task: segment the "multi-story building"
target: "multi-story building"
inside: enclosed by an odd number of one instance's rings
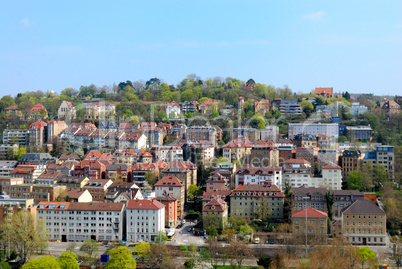
[[[342,182],[341,167],[335,164],[326,164],[321,166],[321,172],[322,176],[320,177],[312,177],[312,182],[314,179],[314,183],[316,184],[311,184],[311,186],[316,187],[324,186],[329,189],[334,190],[341,190],[342,184]]]
[[[326,197],[327,193],[334,197],[334,202],[332,206],[333,218],[339,219],[343,210],[352,204],[355,200],[365,200],[364,193],[356,190],[329,190],[325,188],[321,188],[301,186],[297,188],[292,188],[292,197],[293,205],[292,212],[297,211],[307,207],[309,208],[318,209],[324,212],[328,212]]]
[[[48,112],[44,106],[42,104],[38,103],[31,108],[30,113],[31,113],[29,118],[34,120],[45,119],[48,117]]]
[[[145,134],[139,133],[124,133],[123,135],[118,138],[119,145],[119,149],[145,149],[147,145],[147,138]]]
[[[165,193],[161,196],[155,198],[164,205],[165,205],[165,226],[172,227],[176,227],[179,218],[178,213],[179,212],[178,207],[179,202],[178,198],[173,195],[169,193]]]
[[[132,178],[132,167],[126,164],[122,163],[114,163],[116,164],[111,164],[106,166],[106,175],[108,179],[112,179],[114,181],[123,181],[127,182],[128,180]]]
[[[16,167],[17,163],[17,161],[11,161],[8,160],[4,161],[0,161],[0,177],[6,177],[10,176],[12,170]]]
[[[0,199],[0,224],[3,224],[5,222],[11,222],[13,216],[17,214],[21,211],[25,211],[31,214],[34,218],[35,220],[36,216],[36,208],[34,205],[34,199],[26,198],[28,199]]]
[[[249,218],[267,220],[267,219],[274,220],[283,219],[283,211],[284,195],[278,187],[274,185],[266,185],[250,184],[248,185],[240,185],[234,190],[230,196],[230,211],[232,216],[244,217]]]
[[[175,176],[163,176],[159,181],[154,184],[156,197],[162,197],[166,194],[170,194],[174,196],[178,200],[177,209],[177,217],[181,219],[184,215],[183,216],[184,210],[184,206],[186,199],[185,192],[186,194],[185,185],[180,179]]]
[[[163,233],[165,225],[165,205],[155,199],[148,200],[129,200],[127,205],[126,218],[126,223],[127,241],[131,243],[144,242],[154,242],[157,240],[159,233]]]
[[[349,106],[350,112],[353,115],[351,116],[355,116],[361,114],[362,114],[368,111],[368,108],[364,105],[363,105],[358,102],[351,102],[353,103]]]
[[[239,160],[239,161],[245,157],[249,156],[253,147],[253,144],[249,139],[245,138],[238,138],[232,140],[221,148],[223,148],[223,157],[227,159],[232,162],[235,162]]]
[[[3,186],[3,191],[10,195],[10,198],[15,198],[19,199],[22,198],[26,199],[30,198],[34,199],[34,203],[36,204],[42,201],[54,201],[61,195],[66,191],[66,187],[62,186],[52,185],[54,186],[46,185],[33,185],[22,184],[18,185],[7,186],[7,185]]]
[[[202,115],[210,115],[216,108],[217,110],[217,101],[212,100],[208,100],[200,104],[199,108],[201,112]]]
[[[306,160],[302,159],[287,159],[283,167],[283,178],[282,182],[283,186],[287,183],[292,187],[299,187],[303,185],[309,186],[309,184],[311,181],[311,163]]]
[[[78,188],[76,189],[84,188],[84,186],[88,183],[90,179],[87,177],[82,177],[68,176],[64,176],[60,178],[59,178],[57,182],[57,185],[62,185],[67,187],[68,188]]]
[[[357,200],[342,212],[342,233],[345,238],[349,240],[349,242],[355,245],[386,245],[386,213],[376,205],[370,201],[366,200]]]
[[[235,128],[233,129],[232,134],[232,139],[244,138],[249,140],[252,142],[257,141],[255,140],[260,140],[260,131],[254,128],[253,128],[246,126],[240,126],[242,127]]]
[[[346,126],[346,135],[349,141],[361,140],[365,140],[370,141],[372,137],[374,132],[372,128],[369,126]]]
[[[183,150],[180,146],[174,145],[170,146],[156,146],[151,148],[151,151],[155,157],[156,161],[170,162],[173,161],[183,161]]]
[[[162,171],[161,176],[175,176],[185,184],[185,197],[187,197],[187,191],[188,187],[192,184],[197,185],[197,166],[191,162],[173,161],[168,164]]]
[[[326,105],[316,106],[316,113],[319,118],[329,119],[333,117],[333,116],[337,114],[337,112],[334,108],[333,106]]]
[[[57,115],[59,120],[65,120],[70,121],[76,117],[76,109],[72,104],[71,102],[67,101],[62,101],[62,102],[58,110],[58,115]]]
[[[163,140],[166,133],[163,128],[157,127],[144,127],[146,128],[142,128],[147,139],[147,147],[149,148],[153,146],[156,146],[163,145]]]
[[[198,126],[191,126],[187,128],[186,133],[186,139],[189,141],[195,141],[206,140],[210,142],[215,146],[219,140],[217,138],[217,129],[212,126],[200,126],[196,125]]]
[[[316,135],[317,143],[317,147],[321,149],[335,149],[336,147],[336,142],[335,137],[323,134],[319,135]]]
[[[10,158],[8,154],[12,151],[14,154],[18,154],[17,153],[19,146],[18,144],[0,144],[0,160],[6,160]]]
[[[107,190],[113,183],[113,181],[109,179],[90,179],[84,187],[86,189],[91,193],[94,202],[104,202],[105,200],[105,195],[107,191]]]
[[[4,193],[5,191],[5,186],[18,185],[20,185],[24,183],[23,178],[13,178],[9,176],[0,176],[0,193]]]
[[[185,160],[190,161],[194,163],[200,163],[200,162],[204,164],[204,166],[208,166],[209,165],[209,161],[213,159],[215,156],[215,147],[213,144],[206,140],[202,140],[200,141],[187,141],[184,143],[179,142],[178,144],[182,144],[182,147],[184,152]]]
[[[300,104],[299,105],[298,100],[281,100],[279,105],[278,108],[282,115],[301,115],[302,113],[302,108]]]
[[[385,114],[387,117],[391,117],[398,114],[401,110],[401,106],[396,102],[392,100],[385,100],[385,101],[380,103],[381,112]]]
[[[340,164],[342,168],[342,176],[345,180],[346,179],[349,173],[360,168],[362,159],[362,156],[360,150],[357,150],[353,149],[351,150],[345,150],[340,158]]]
[[[231,181],[231,175],[230,173],[226,174],[222,173],[222,174],[220,173],[224,171],[219,171],[219,170],[211,173],[206,182],[206,189],[207,191],[218,190],[225,190],[229,189]]]
[[[181,111],[179,104],[175,101],[170,102],[172,103],[167,104],[166,109],[166,115],[167,115],[169,119],[173,119],[178,118],[180,117]]]
[[[96,100],[94,101],[87,101],[83,103],[84,113],[84,118],[90,120],[99,120],[100,118],[104,118],[109,115],[114,115],[115,113],[115,105],[109,102],[108,102]]]
[[[202,211],[202,215],[204,223],[204,227],[205,227],[211,217],[214,220],[210,220],[219,225],[215,228],[221,229],[225,228],[227,226],[228,216],[228,206],[226,202],[222,199],[218,199],[214,198],[212,200],[205,204]]]
[[[321,149],[318,151],[317,160],[320,165],[329,163],[336,164],[338,163],[339,155],[338,151],[334,149]]]
[[[367,151],[365,155],[363,160],[363,164],[370,163],[372,163],[373,166],[377,164],[382,165],[383,165],[388,173],[389,177],[389,179],[394,179],[394,148],[393,146],[385,145],[378,145],[375,150],[371,151]]]
[[[91,179],[105,179],[106,177],[106,167],[104,164],[97,160],[90,160],[84,159],[84,160],[80,162],[75,166],[74,171],[74,176],[87,177]]]
[[[322,242],[320,243],[326,242],[327,234],[327,222],[328,214],[319,210],[311,208],[300,210],[292,213],[292,222],[293,234],[302,238],[308,238],[310,244],[314,242]],[[306,227],[307,229],[307,236],[306,233]]]
[[[316,147],[312,147],[308,148],[307,147],[303,147],[301,148],[296,148],[295,153],[296,151],[296,159],[302,159],[306,160],[311,163],[314,163],[316,160],[320,149]]]
[[[3,143],[6,144],[17,144],[21,146],[28,146],[29,144],[29,131],[25,129],[5,129],[3,132]]]
[[[146,179],[145,177],[147,172],[153,171],[154,175],[154,176],[158,178],[159,174],[159,167],[154,163],[146,164],[148,163],[137,163],[132,166],[132,173],[133,177],[131,182],[132,182],[136,184],[141,187],[142,187]]]
[[[47,143],[52,144],[57,142],[57,138],[59,134],[63,132],[67,127],[66,123],[63,121],[49,121],[47,124]]]
[[[293,143],[294,143],[296,147],[317,147],[317,140],[316,136],[310,134],[300,133],[302,134],[298,134],[293,137]]]
[[[198,102],[197,101],[193,101],[189,102],[190,101],[187,101],[179,103],[180,108],[182,113],[193,113],[197,111],[198,111],[197,104],[198,106]]]
[[[47,141],[47,123],[43,121],[37,121],[33,123],[32,123],[29,128],[29,145],[31,146],[35,146],[42,147]]]
[[[17,108],[19,107],[14,106],[10,106],[4,109],[5,113],[5,119],[10,120],[14,119],[18,119],[22,118],[22,112]]]
[[[293,138],[295,136],[302,133],[306,134],[317,135],[324,134],[332,136],[337,138],[339,135],[339,125],[336,123],[289,123],[289,125],[288,134],[289,138]]]
[[[51,171],[53,172],[45,171],[39,175],[35,182],[35,184],[42,185],[52,185],[56,184],[59,180],[60,179],[65,176],[63,173],[59,172]]]
[[[13,178],[23,178],[24,180],[24,184],[34,184],[37,178],[45,171],[45,167],[41,165],[18,165],[11,171],[10,176]]]
[[[123,240],[124,219],[125,207],[125,203],[92,203],[58,202],[40,202],[37,207],[37,219],[44,219],[48,232],[48,236],[50,240],[60,240],[63,242],[82,242],[91,239],[98,241],[104,241]]]
[[[67,190],[68,196],[68,201],[71,202],[83,202],[88,203],[94,201],[92,200],[92,196],[90,193],[87,189],[71,189],[71,188]]]
[[[274,185],[282,187],[282,167],[260,167],[246,166],[246,167],[239,168],[235,174],[235,187],[239,187],[237,186],[242,185],[258,184],[263,185],[267,184],[270,185]]]
[[[270,125],[271,126],[267,126],[264,128],[266,129],[260,130],[260,139],[263,140],[273,140],[278,138],[279,134],[279,128],[278,126],[274,126]]]

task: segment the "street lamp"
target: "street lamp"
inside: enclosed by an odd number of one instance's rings
[[[307,196],[304,196],[302,199],[306,201],[305,214],[305,252],[306,254],[305,255],[307,260],[307,255],[308,251],[307,246],[308,242],[308,238],[307,221],[307,208],[308,210],[307,200],[311,199]]]

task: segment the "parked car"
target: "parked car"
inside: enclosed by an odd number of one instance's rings
[[[192,230],[192,227],[190,227],[186,230],[189,232],[193,231]]]
[[[184,218],[182,221],[182,224],[185,224],[186,222],[186,220]]]
[[[256,237],[254,240],[255,245],[256,244],[259,244],[260,242],[260,238]]]

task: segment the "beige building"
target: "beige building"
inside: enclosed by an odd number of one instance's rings
[[[270,105],[269,100],[262,99],[258,102],[256,102],[254,103],[255,107],[255,113],[261,113],[264,117],[266,113],[269,112],[270,108]]]
[[[274,185],[268,185],[251,184],[247,185],[240,185],[234,190],[230,196],[230,201],[231,215],[233,216],[244,217],[253,219],[272,220],[283,219],[283,215],[284,195],[278,187]]]
[[[47,142],[48,144],[52,144],[57,142],[57,136],[64,131],[67,127],[66,123],[63,121],[49,121],[47,124]]]
[[[186,139],[189,141],[197,141],[206,140],[213,144],[215,147],[218,141],[216,128],[213,126],[200,126],[196,125],[198,126],[191,126],[187,128],[186,133]]]
[[[204,228],[208,228],[207,227],[208,224],[212,224],[218,223],[219,226],[216,228],[222,229],[226,227],[228,219],[228,206],[226,202],[224,200],[220,199],[213,198],[210,202],[206,203],[202,211],[203,220]]]
[[[84,118],[90,120],[97,120],[103,117],[105,117],[109,115],[114,115],[115,113],[115,105],[109,102],[103,101],[90,101],[84,103]]]
[[[158,182],[154,184],[156,197],[162,197],[167,193],[171,194],[178,199],[177,212],[178,210],[177,214],[178,218],[183,218],[184,209],[184,205],[186,200],[185,193],[186,193],[185,188],[185,184],[175,176],[163,176]]]
[[[66,186],[55,186],[33,185],[21,184],[23,185],[7,186],[3,186],[3,190],[10,195],[10,198],[25,199],[29,198],[34,199],[34,203],[36,204],[41,201],[54,201],[59,198],[60,195],[64,195],[66,190]]]
[[[18,119],[22,118],[22,114],[18,107],[14,106],[11,106],[4,109],[5,113],[5,119]]]
[[[37,121],[33,123],[32,123],[29,128],[29,145],[32,146],[42,147],[47,141],[47,123],[43,121]]]
[[[298,211],[292,213],[292,222],[293,234],[302,239],[306,238],[306,231],[307,233],[308,243],[322,243],[326,242],[327,236],[327,217],[328,217],[327,213],[321,211],[316,209],[309,208]]]
[[[251,141],[249,139],[245,138],[236,138],[238,139],[234,139],[222,147],[223,149],[223,157],[227,159],[231,162],[235,162],[244,158],[250,155],[252,150],[253,145]]]
[[[175,176],[185,184],[185,197],[187,197],[187,190],[190,185],[193,184],[197,185],[197,166],[190,162],[174,161],[169,163],[167,167],[163,169],[161,175],[162,177],[167,176]]]
[[[342,235],[354,245],[386,245],[386,213],[376,205],[367,200],[357,200],[342,213]]]
[[[32,214],[35,220],[36,216],[36,209],[34,206],[34,199],[0,199],[0,225],[4,222],[11,222],[13,215],[17,214],[21,211],[26,211]]]
[[[92,202],[92,196],[88,190],[86,189],[67,189],[68,197],[69,202]]]
[[[262,167],[271,166],[278,166],[279,164],[279,151],[277,146],[270,140],[258,140],[260,141],[255,141],[253,146],[251,150],[250,163],[256,166],[264,166]]]
[[[61,119],[70,121],[76,117],[76,109],[72,104],[71,102],[67,101],[62,101],[62,102],[58,110],[58,119],[63,120]]]

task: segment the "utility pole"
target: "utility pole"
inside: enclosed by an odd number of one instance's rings
[[[307,210],[308,208],[307,201],[309,198],[310,197],[307,196],[303,197],[303,201],[304,200],[306,201],[305,212],[305,256],[307,260],[308,250],[308,232],[307,227],[308,229],[307,224]]]

